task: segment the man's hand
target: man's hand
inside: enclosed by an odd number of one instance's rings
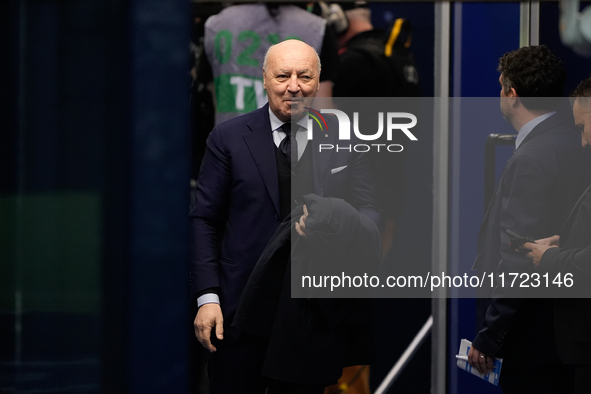
[[[493,358],[487,356],[472,346],[469,351],[468,356],[468,363],[482,374],[486,374],[488,372],[493,370]]]
[[[210,340],[211,332],[215,326],[216,337],[221,341],[223,338],[223,317],[220,305],[216,303],[209,303],[201,306],[198,310],[194,323],[194,328],[196,337],[202,345],[204,347],[211,352],[215,352],[217,349],[212,344]]]
[[[536,240],[536,243],[540,245],[555,246],[559,246],[560,235],[555,235],[547,238]]]
[[[296,232],[302,237],[306,237],[305,230],[305,221],[309,214],[306,206],[304,203],[303,207],[304,215],[301,216],[299,222],[296,222],[295,225]]]
[[[531,250],[526,256],[532,259],[533,263],[537,269],[539,268],[539,264],[541,260],[543,255],[546,251],[546,250],[550,248],[557,247],[556,245],[551,245],[539,244],[537,240],[536,243],[525,243],[522,248]]]

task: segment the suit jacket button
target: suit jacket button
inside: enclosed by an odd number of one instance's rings
[[[295,200],[294,201],[294,202],[296,206],[300,204],[299,203],[297,199]]]

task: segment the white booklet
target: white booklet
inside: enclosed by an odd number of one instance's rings
[[[466,361],[468,353],[472,344],[471,342],[465,339],[462,339],[460,345],[457,357],[457,366],[462,369],[494,385],[498,386],[501,370],[503,359],[501,358],[495,358],[493,365],[493,370],[485,374],[481,374],[478,370],[474,368]]]

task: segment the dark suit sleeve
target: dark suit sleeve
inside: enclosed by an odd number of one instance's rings
[[[573,209],[567,223],[568,228],[564,228],[561,234],[561,244],[562,248],[550,248],[544,254],[540,262],[540,271],[549,273],[553,279],[558,274],[572,273],[574,282],[579,289],[583,289],[584,285],[589,286],[591,274],[591,187],[585,191]]]
[[[589,285],[589,277],[591,277],[591,244],[585,248],[566,249],[556,248],[549,248],[544,254],[540,262],[540,271],[550,273],[550,278],[559,273],[573,273],[574,279],[585,282]]]
[[[202,293],[204,289],[219,287],[219,246],[222,238],[227,216],[231,183],[230,164],[230,158],[224,148],[221,132],[217,128],[212,131],[208,139],[206,151],[197,182],[195,207],[190,211],[190,263],[191,297]]]
[[[383,223],[381,211],[377,198],[375,184],[372,173],[368,155],[361,152],[361,154],[354,154],[350,165],[352,172],[350,180],[350,200],[347,201],[360,212],[359,213],[369,217],[377,226],[380,231],[383,230]]]
[[[524,298],[517,298],[520,287],[507,285],[512,281],[511,273],[534,273],[534,267],[530,259],[523,254],[517,253],[510,245],[510,237],[505,231],[509,229],[523,236],[538,239],[553,235],[544,233],[544,229],[549,228],[549,215],[545,207],[549,207],[549,193],[550,189],[548,175],[528,158],[521,156],[516,158],[509,164],[503,177],[503,190],[499,233],[501,247],[500,251],[501,259],[496,270],[497,274],[505,273],[505,282],[503,287],[498,282],[492,293],[492,298],[488,307],[482,327],[473,342],[473,346],[489,356],[495,357],[500,349],[504,344],[508,334],[524,309],[528,308],[529,300]]]
[[[383,227],[382,215],[368,154],[355,151],[349,147],[362,142],[355,135],[351,129],[351,140],[338,149],[328,152],[320,152],[318,145],[313,145],[315,152],[317,163],[324,162],[316,167],[317,173],[320,177],[321,190],[316,190],[316,193],[325,197],[335,197],[344,199],[360,213],[370,218],[382,231]],[[328,115],[326,119],[329,130],[339,130],[339,125],[336,116]],[[329,170],[325,173],[322,171],[334,168],[347,167],[333,174]],[[330,164],[322,155],[331,153]]]

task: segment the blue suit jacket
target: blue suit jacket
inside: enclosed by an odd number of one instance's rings
[[[207,148],[197,182],[195,207],[191,211],[191,265],[190,272],[192,297],[209,288],[217,288],[225,320],[228,327],[247,281],[260,255],[281,222],[278,173],[267,104],[262,108],[223,123],[214,128],[207,141]],[[381,224],[368,162],[365,155],[345,150],[324,150],[319,153],[319,144],[337,144],[338,127],[336,118],[325,116],[329,130],[314,129],[314,139],[307,142],[312,150],[314,192],[322,196],[343,198],[359,211],[374,220],[379,228]],[[344,169],[332,174],[330,170],[344,166]]]
[[[591,173],[586,171],[591,163],[589,152],[582,148],[580,135],[572,128],[563,122],[558,114],[545,120],[532,130],[508,162],[500,179],[480,229],[477,259],[475,265],[480,274],[505,273],[505,288],[497,286],[492,293],[480,294],[477,303],[478,333],[473,342],[474,347],[490,356],[505,357],[504,368],[559,363],[554,337],[552,299],[538,299],[514,298],[518,289],[507,286],[512,280],[508,273],[534,273],[534,268],[531,259],[509,247],[510,239],[505,230],[509,229],[520,235],[535,239],[545,238],[559,233],[568,216],[571,208],[591,181]]]

